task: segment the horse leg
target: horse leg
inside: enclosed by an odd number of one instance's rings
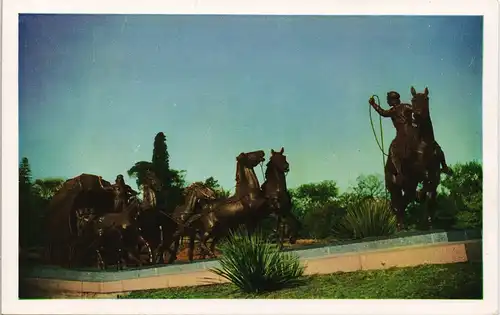
[[[276,228],[277,238],[277,242],[279,249],[283,249],[283,240],[282,221],[283,218],[282,218],[281,214],[277,214],[276,219]]]
[[[211,258],[216,258],[215,249],[217,243],[219,239],[219,237],[215,236],[214,236],[211,243],[210,250],[212,256],[214,256]]]
[[[207,244],[209,239],[212,237],[212,232],[210,231],[205,231],[201,237],[200,242],[200,247],[202,250],[202,257],[204,260],[207,254],[211,255],[211,253],[210,249]]]
[[[426,223],[428,229],[432,229],[432,221],[434,217],[436,208],[437,190],[437,186],[439,185],[440,177],[440,171],[430,173],[434,175],[430,179],[428,183],[428,187],[426,187],[427,197],[427,201],[425,205],[425,215],[424,219]]]
[[[391,207],[396,217],[397,221],[397,232],[401,231],[404,227],[404,212],[403,203],[404,205],[402,192],[400,188],[396,186],[397,187],[390,187],[389,191],[391,200]]]
[[[194,232],[191,232],[189,236],[188,254],[188,258],[189,262],[193,262],[194,258],[195,239],[196,237]]]
[[[120,248],[118,248],[116,252],[117,256],[116,262],[117,264],[116,268],[118,271],[123,270],[122,257],[122,249]]]
[[[436,202],[437,192],[435,191],[430,191],[432,192],[428,192],[428,200],[426,204],[427,214],[426,223],[427,221],[428,229],[432,229],[432,223],[434,216],[436,208]]]
[[[101,270],[105,270],[106,268],[104,260],[99,249],[96,249],[97,259],[97,267]]]

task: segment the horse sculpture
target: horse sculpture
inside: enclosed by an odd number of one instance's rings
[[[242,224],[246,224],[250,232],[254,230],[258,222],[265,214],[262,210],[265,203],[265,199],[260,189],[259,183],[256,175],[254,169],[258,164],[263,162],[265,154],[262,150],[252,152],[242,153],[236,158],[237,162],[236,189],[235,195],[228,198],[213,200],[203,200],[198,204],[201,208],[200,215],[195,219],[189,221],[188,225],[192,224],[195,229],[199,231],[200,245],[204,253],[208,253],[210,256],[215,257],[214,251],[217,241],[228,233],[230,229]],[[207,243],[210,238],[212,242],[209,249]]]
[[[276,223],[277,243],[281,248],[283,245],[284,226],[281,221],[286,218],[288,222],[287,227],[289,230],[289,240],[291,244],[295,243],[300,224],[291,211],[292,207],[291,197],[287,189],[286,178],[286,174],[289,170],[289,164],[284,154],[284,147],[278,152],[271,150],[271,156],[266,168],[265,176],[265,180],[262,186],[262,190],[266,199],[266,205],[270,213],[274,215],[277,221]]]
[[[418,93],[412,86],[411,90],[412,98],[412,103],[414,122],[418,131],[418,135],[419,143],[417,151],[417,160],[415,164],[416,171],[424,175],[422,189],[417,192],[417,199],[420,203],[427,201],[423,215],[428,224],[429,229],[432,224],[432,219],[435,208],[437,193],[437,187],[439,186],[441,178],[441,164],[443,164],[444,172],[450,175],[452,174],[448,168],[445,161],[444,154],[435,139],[430,114],[429,105],[428,88],[425,88],[424,93]]]
[[[74,245],[77,257],[76,262],[87,261],[86,256],[91,256],[95,252],[98,257],[97,261],[99,266],[105,268],[108,261],[115,262],[118,268],[122,268],[122,261],[129,261],[139,266],[152,263],[153,259],[150,245],[142,236],[137,222],[137,218],[141,210],[141,203],[134,197],[128,206],[121,212],[116,213],[112,212],[99,216],[87,223],[84,227],[82,235],[76,239]]]
[[[431,198],[431,205],[436,199],[436,190],[440,180],[440,164],[442,163],[446,166],[442,152],[435,142],[429,110],[428,88],[422,93],[417,93],[412,86],[412,106],[405,104],[404,114],[398,116],[405,127],[397,128],[396,138],[392,141],[389,151],[389,157],[397,156],[401,164],[400,169],[399,180],[395,179],[399,171],[391,157],[387,159],[385,167],[385,182],[391,198],[391,205],[396,214],[399,230],[404,229],[404,214],[407,207],[412,201],[424,202],[427,192]],[[424,215],[430,228],[431,218],[428,212],[429,207],[425,207]],[[423,189],[419,192],[417,188],[419,183],[423,183]],[[381,110],[376,108],[383,117],[387,111]],[[407,114],[411,114],[410,119]]]
[[[159,251],[167,262],[171,263],[176,260],[181,238],[184,236],[189,236],[189,249],[188,253],[189,261],[193,261],[194,251],[194,246],[196,235],[196,230],[190,226],[190,222],[201,216],[199,212],[200,208],[199,203],[202,202],[216,199],[215,191],[200,182],[196,182],[185,188],[184,193],[185,200],[183,204],[176,207],[172,215],[168,216],[164,215],[162,219],[163,234],[162,245],[161,249]],[[165,250],[167,250],[169,255],[166,260],[164,256]]]

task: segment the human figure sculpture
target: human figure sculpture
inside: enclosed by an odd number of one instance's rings
[[[391,143],[389,152],[389,157],[393,164],[396,170],[395,179],[396,184],[402,185],[404,178],[402,170],[403,161],[407,160],[411,157],[412,151],[411,147],[413,143],[408,139],[407,135],[410,134],[410,128],[412,128],[412,107],[408,104],[401,103],[399,93],[394,91],[387,92],[387,104],[391,107],[388,111],[382,108],[376,103],[373,97],[369,98],[369,103],[382,117],[390,117],[396,130],[396,137]]]
[[[119,174],[116,178],[114,186],[116,192],[115,205],[115,211],[119,211],[118,212],[122,211],[128,206],[130,198],[136,196],[138,193],[132,189],[129,185],[126,184],[123,178],[123,175]]]

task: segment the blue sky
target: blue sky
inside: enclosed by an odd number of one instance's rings
[[[383,97],[388,90],[397,90],[405,101],[409,101],[411,84],[419,91],[429,86],[435,134],[450,163],[482,159],[482,17],[380,16],[215,16],[120,15],[21,15],[19,26],[19,158],[29,157],[34,178],[75,176],[84,172],[101,175],[111,181],[120,173],[124,174],[137,161],[151,159],[153,139],[158,131],[166,133],[172,168],[187,170],[187,181],[195,181],[214,176],[227,189],[234,187],[235,157],[241,152],[264,149],[268,158],[270,149],[278,150],[283,146],[291,167],[287,180],[290,187],[323,180],[335,180],[343,190],[361,174],[382,173],[381,154],[374,140],[369,121],[368,98],[374,93]],[[396,133],[388,119],[383,124],[386,149]]]

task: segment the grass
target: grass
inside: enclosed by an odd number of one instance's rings
[[[257,294],[243,293],[231,284],[224,284],[142,291],[137,291],[119,297],[124,298],[147,299],[151,298],[166,299],[187,299],[191,298],[212,299],[251,299],[255,298],[270,299],[482,299],[482,263],[455,263],[457,264],[434,265],[424,265],[416,267],[400,268],[393,268],[384,270],[362,271],[347,273],[338,273],[305,277],[303,285],[278,291]]]

